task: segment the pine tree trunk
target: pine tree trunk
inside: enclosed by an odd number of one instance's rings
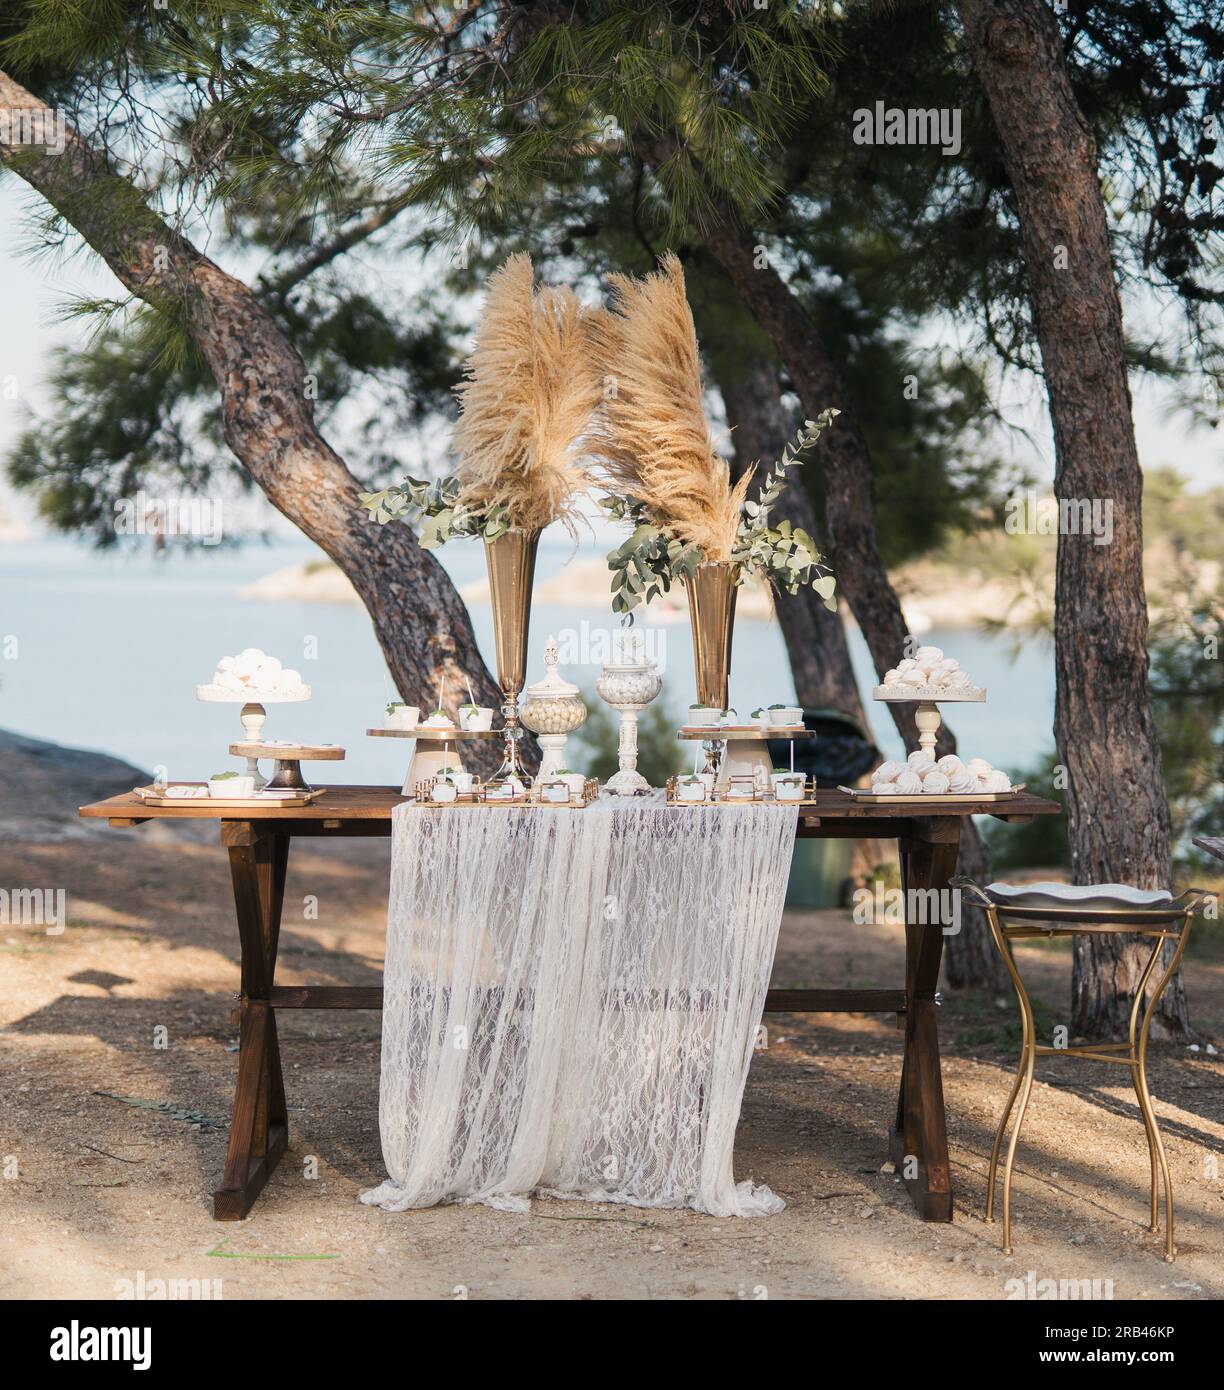
[[[843,411],[816,446],[825,479],[825,539],[838,586],[856,618],[880,677],[900,659],[908,635],[902,609],[879,552],[874,510],[874,479],[868,447],[846,388],[810,316],[779,274],[761,257],[755,236],[733,209],[722,207],[707,225],[705,242],[785,365],[809,418],[831,404]],[[960,933],[947,939],[945,957],[947,982],[954,987],[1002,988],[1005,976],[982,911],[966,905]],[[965,821],[957,869],[983,883],[991,880],[990,852],[972,821]],[[909,751],[918,748],[918,735],[911,708],[892,701],[886,706]],[[955,752],[956,738],[945,722],[938,734],[938,753]]]
[[[802,706],[835,709],[852,716],[869,731],[851,661],[841,614],[829,611],[819,597],[808,588],[795,595],[777,595],[774,609],[786,644],[798,701]],[[767,465],[779,456],[793,434],[781,396],[775,363],[759,359],[735,376],[725,371],[718,382],[734,447],[733,474],[737,479],[757,461]],[[808,490],[796,479],[785,490],[775,508],[778,516],[805,530],[823,546],[820,525]]]
[[[1042,0],[957,0],[973,60],[991,109],[1016,201],[1035,325],[1042,354],[1057,456],[1055,492],[1060,504],[1095,500],[1112,507],[1112,541],[1104,544],[1060,526],[1057,555],[1055,733],[1060,760],[1066,769],[1072,874],[1075,884],[1116,881],[1147,888],[1171,886],[1170,820],[1148,687],[1147,610],[1144,587],[1141,514],[1142,488],[1125,363],[1120,300],[1112,266],[1094,139],[1070,86],[1056,20]],[[1146,949],[1117,936],[1076,938],[1072,992],[1072,1029],[1078,1036],[1122,1036]],[[1191,1031],[1181,972],[1164,994],[1158,1019],[1164,1032],[1185,1037]]]
[[[467,610],[446,573],[403,524],[375,524],[358,505],[359,483],[316,429],[304,362],[249,287],[220,269],[156,215],[79,135],[71,131],[63,153],[0,144],[0,158],[64,216],[135,296],[183,312],[190,335],[211,368],[222,398],[225,440],[272,504],[339,565],[365,604],[401,698],[431,708],[442,676],[457,703],[469,680],[480,703],[499,706],[501,696],[478,651]],[[0,109],[45,109],[42,101],[0,72]],[[501,759],[495,741],[478,741],[467,759],[472,769],[489,774]],[[533,739],[524,739],[524,758],[533,766],[539,751]],[[381,695],[371,691],[370,722],[376,722]]]

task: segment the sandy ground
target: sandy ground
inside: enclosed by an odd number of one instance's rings
[[[281,1033],[291,1117],[291,1149],[245,1223],[214,1224],[207,1195],[221,1175],[237,1043],[227,1018],[236,986],[236,945],[226,861],[211,836],[161,826],[52,843],[3,844],[0,883],[62,885],[69,891],[67,931],[50,937],[33,928],[0,928],[0,1172],[0,1297],[114,1297],[122,1280],[198,1279],[223,1298],[1007,1298],[1009,1279],[1111,1280],[1113,1297],[1206,1299],[1224,1295],[1224,1057],[1158,1047],[1149,1068],[1177,1189],[1179,1260],[1170,1267],[1145,1222],[1147,1167],[1144,1134],[1125,1075],[1100,1065],[1045,1061],[1026,1126],[1016,1187],[1016,1255],[1001,1255],[998,1227],[983,1223],[985,1173],[995,1121],[1008,1090],[1017,1047],[1014,1001],[953,996],[940,1015],[956,1202],[953,1224],[922,1224],[887,1162],[885,1134],[897,1092],[901,1037],[890,1018],[773,1016],[750,1076],[737,1148],[736,1175],[766,1182],[788,1200],[784,1213],[747,1221],[542,1201],[523,1216],[457,1206],[396,1215],[359,1205],[357,1192],[383,1178],[377,1126],[378,1014],[282,1013]],[[383,841],[294,846],[282,939],[280,982],[378,983],[381,960],[388,847]],[[846,912],[789,914],[775,972],[775,984],[899,984],[903,957],[897,928],[853,926]],[[1202,1041],[1224,1034],[1224,954],[1219,931],[1201,931],[1186,971]],[[1044,1028],[1065,1015],[1067,955],[1045,945],[1026,952]],[[318,896],[318,921],[304,918],[304,895]]]

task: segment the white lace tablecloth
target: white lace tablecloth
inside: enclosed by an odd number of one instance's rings
[[[586,809],[487,807],[429,809],[405,803],[394,811],[379,1122],[389,1180],[360,1199],[393,1211],[459,1200],[521,1210],[532,1192],[644,1206],[686,1206],[716,1215],[765,1215],[785,1205],[770,1189],[733,1180],[734,1133],[776,946],[796,828],[796,810],[774,804],[674,809],[657,798],[605,799]]]

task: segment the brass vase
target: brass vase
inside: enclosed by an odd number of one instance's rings
[[[730,562],[708,562],[697,567],[693,576],[685,581],[689,604],[698,700],[703,704],[721,709],[727,708],[732,638],[737,587],[738,566]]]
[[[502,709],[507,744],[505,768],[515,774],[519,768],[517,745],[522,736],[518,710],[518,697],[524,685],[531,596],[540,531],[511,528],[496,539],[485,544],[494,626],[497,676],[503,699]]]

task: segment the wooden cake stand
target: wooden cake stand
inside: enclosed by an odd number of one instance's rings
[[[425,728],[419,726],[414,729],[368,728],[367,736],[376,737],[411,739],[418,742],[402,788],[403,795],[414,796],[416,783],[433,779],[442,767],[451,766],[465,770],[460,750],[452,750],[451,745],[473,740],[502,739],[503,730],[477,730]]]
[[[347,754],[342,747],[328,744],[315,745],[276,741],[242,741],[229,745],[229,752],[234,755],[244,757],[253,762],[260,758],[275,758],[275,766],[272,778],[265,784],[269,787],[308,791],[312,790],[301,774],[300,761],[326,761],[343,760]]]

